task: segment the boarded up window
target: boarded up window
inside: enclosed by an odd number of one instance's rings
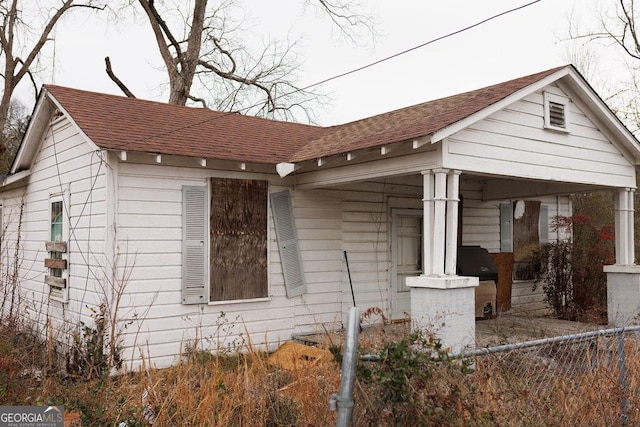
[[[222,301],[268,297],[267,272],[267,181],[211,178],[210,250],[210,301]]]
[[[513,210],[514,219],[513,224],[514,275],[514,279],[519,280],[529,280],[535,278],[535,263],[533,262],[534,256],[539,247],[540,240],[539,225],[539,221],[541,204],[540,201],[520,201],[515,202]]]

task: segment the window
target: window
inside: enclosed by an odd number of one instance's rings
[[[67,260],[65,257],[67,250],[64,204],[62,195],[52,195],[50,199],[49,220],[49,238],[45,246],[49,256],[44,261],[45,266],[49,272],[45,277],[45,282],[49,287],[49,294],[52,299],[58,300],[63,302],[67,301],[68,288]]]
[[[183,186],[183,303],[191,304],[264,298],[268,296],[267,265],[267,195],[268,185],[267,181],[211,178],[209,197],[204,186]]]
[[[541,243],[547,242],[549,238],[548,206],[543,206],[540,201],[529,201],[519,200],[512,203],[500,204],[500,214],[501,252],[513,252],[514,257],[513,280],[532,280],[535,276],[535,267],[533,258]]]
[[[50,242],[63,242],[63,205],[61,200],[51,202],[51,212],[50,235]],[[62,268],[50,268],[50,275],[54,277],[61,278],[62,276]],[[62,252],[52,251],[50,253],[52,259],[62,259]]]
[[[569,132],[569,98],[562,96],[553,94],[545,91],[543,95],[544,103],[544,128],[565,132]]]

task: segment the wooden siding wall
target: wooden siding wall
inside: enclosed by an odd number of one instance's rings
[[[268,250],[269,298],[261,301],[188,305],[181,304],[181,193],[183,185],[205,185],[212,173],[221,177],[247,178],[246,174],[213,172],[209,170],[119,163],[119,213],[118,217],[120,245],[127,245],[132,270],[127,292],[127,304],[131,312],[130,319],[136,326],[125,331],[125,345],[129,351],[142,344],[148,345],[157,366],[165,366],[175,362],[180,350],[188,340],[199,337],[203,346],[209,349],[250,339],[253,344],[262,343],[270,349],[291,338],[293,332],[320,332],[340,326],[342,257],[341,202],[329,192],[320,190],[292,191],[292,202],[308,291],[299,297],[287,299],[271,209],[268,210]],[[257,175],[250,178],[271,180],[270,193],[285,190],[279,184],[280,179],[272,176]]]
[[[182,260],[182,185],[206,186],[211,171],[158,165],[144,165],[121,162],[118,167],[118,241],[120,246],[126,249],[126,258],[120,267],[120,273],[125,274],[126,264],[131,268],[124,301],[127,320],[133,324],[122,334],[126,357],[133,359],[133,366],[139,366],[140,358],[137,348],[142,346],[152,354],[156,366],[167,366],[176,362],[181,350],[197,337],[202,348],[213,348],[242,343],[243,338],[261,343],[265,338],[273,343],[285,338],[292,327],[292,322],[287,312],[293,309],[293,303],[287,300],[282,286],[272,286],[271,302],[222,303],[213,305],[182,305],[181,300]],[[245,327],[250,336],[246,338]]]
[[[370,309],[381,309],[383,313],[388,314],[390,285],[389,218],[390,208],[421,208],[422,181],[420,176],[384,179],[345,186],[336,192],[343,203],[342,221],[343,239],[343,248],[347,253],[356,304],[363,313]],[[342,304],[343,322],[346,322],[348,311],[353,305],[353,299],[345,262],[342,272]],[[364,321],[379,322],[379,317],[375,314]]]
[[[330,190],[295,190],[291,193],[302,261],[307,284],[307,292],[294,299],[295,332],[323,332],[323,326],[329,330],[339,328],[341,324],[340,310],[343,291],[341,284],[342,258],[342,244],[343,232],[341,228],[342,213],[342,201]],[[274,250],[272,257],[272,266],[274,271],[280,270],[280,260],[274,236],[271,243]]]
[[[563,180],[591,184],[602,184],[614,186],[635,186],[634,166],[625,159],[593,122],[587,118],[575,103],[569,103],[570,134],[543,129],[543,91],[538,91],[453,135],[445,141],[446,161],[445,167],[526,178]],[[549,86],[544,90],[559,95],[565,95],[559,87]]]
[[[104,237],[107,225],[105,211],[107,165],[103,160],[104,153],[93,151],[67,120],[62,118],[56,120],[47,132],[32,167],[32,175],[26,180],[28,192],[24,200],[25,188],[0,193],[0,199],[3,205],[3,224],[7,227],[2,246],[2,270],[4,275],[13,268],[20,220],[20,207],[24,199],[20,244],[18,276],[20,299],[20,315],[30,317],[44,332],[48,318],[52,321],[54,336],[62,340],[82,322],[92,324],[90,308],[95,308],[103,296],[102,287],[105,283]],[[70,303],[66,304],[50,299],[48,295],[49,287],[44,282],[44,276],[49,272],[44,266],[44,259],[48,257],[44,243],[49,240],[50,194],[57,193],[62,189],[66,190],[64,213],[71,227],[68,233],[69,278],[68,282]]]

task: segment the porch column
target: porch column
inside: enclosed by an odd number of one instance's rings
[[[634,257],[633,226],[633,216],[634,210],[633,195],[633,191],[627,188],[616,194],[615,201],[615,247],[616,265],[628,265],[633,264]]]
[[[459,182],[460,171],[453,171],[448,174],[447,193],[447,209],[446,232],[446,239],[445,252],[446,256],[445,263],[445,275],[456,275],[457,266],[458,226]]]
[[[446,251],[445,240],[446,218],[445,219],[447,198],[447,175],[449,171],[445,169],[434,169],[435,181],[435,189],[433,223],[432,224],[433,229],[431,230],[433,243],[432,248],[432,265],[431,267],[433,275],[440,276],[444,274],[445,249]]]
[[[607,300],[608,322],[615,326],[622,326],[640,323],[640,266],[635,265],[634,234],[634,189],[626,188],[618,192],[615,198],[615,247],[616,265],[604,266],[604,271],[607,275]]]
[[[433,251],[432,238],[433,216],[433,208],[434,192],[433,177],[431,171],[422,171],[423,179],[423,251],[422,255],[423,275],[428,276],[432,275],[432,255]]]
[[[458,213],[458,196],[460,171],[450,171],[446,169],[422,171],[423,177],[423,207],[424,211],[423,236],[423,275],[416,277],[407,277],[406,283],[410,290],[412,326],[414,330],[427,330],[436,334],[445,346],[450,348],[452,352],[458,353],[470,346],[475,346],[475,288],[478,284],[478,278],[456,276]]]

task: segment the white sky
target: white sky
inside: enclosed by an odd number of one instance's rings
[[[478,27],[374,67],[323,85],[323,91],[331,96],[331,104],[314,112],[317,124],[326,125],[342,123],[533,73],[567,63],[563,52],[567,47],[557,40],[568,28],[568,17],[572,8],[582,14],[591,14],[591,0],[543,0],[538,3],[484,24]],[[380,24],[379,29],[382,34],[373,45],[363,48],[356,47],[331,32],[328,20],[310,9],[303,11],[303,0],[244,0],[244,6],[252,17],[254,36],[275,39],[304,37],[301,52],[305,59],[299,84],[304,86],[353,69],[444,35],[523,4],[530,0],[363,0],[371,7]],[[110,56],[115,72],[138,97],[166,102],[162,85],[166,80],[155,42],[144,16],[115,23],[90,13],[81,12],[61,23],[55,34],[55,67],[46,66],[46,72],[38,74],[43,82],[108,93],[122,94],[104,72],[104,56]],[[27,105],[32,102],[27,85],[22,82],[19,96]]]

